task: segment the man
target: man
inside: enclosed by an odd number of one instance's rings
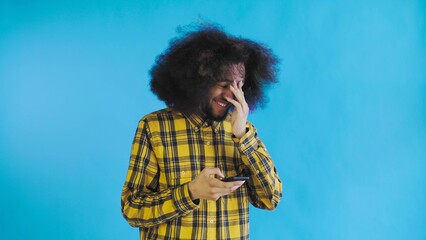
[[[274,166],[273,162],[264,145],[258,138],[256,129],[247,119],[250,110],[264,103],[263,89],[266,85],[276,82],[276,59],[270,50],[259,44],[249,40],[228,35],[219,28],[211,25],[201,25],[196,30],[184,32],[182,36],[171,41],[170,46],[164,53],[160,55],[151,71],[151,90],[169,107],[147,115],[140,120],[133,143],[127,177],[123,188],[121,202],[123,215],[129,224],[140,229],[140,239],[249,239],[249,202],[256,207],[273,210],[280,201],[282,193],[282,185]],[[247,181],[221,181],[226,177],[238,176],[249,176]]]

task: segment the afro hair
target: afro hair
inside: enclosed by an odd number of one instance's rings
[[[245,81],[243,88],[246,100],[251,110],[265,106],[265,96],[264,91],[266,86],[276,82],[278,60],[270,49],[259,43],[246,39],[229,35],[216,25],[210,24],[204,24],[190,27],[181,31],[181,36],[171,40],[169,47],[157,57],[156,61],[150,72],[151,76],[150,88],[153,93],[168,106],[185,113],[193,113],[199,111],[201,103],[205,102],[209,91],[221,78],[226,68],[232,64],[244,63],[245,69]]]

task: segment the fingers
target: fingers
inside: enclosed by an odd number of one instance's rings
[[[234,105],[235,108],[241,108],[241,104],[235,100],[225,96],[225,99],[233,105]]]
[[[249,108],[247,103],[246,103],[244,98],[241,99],[241,98],[237,101],[228,97],[225,96],[225,99],[233,105],[238,112],[241,112],[245,114],[243,115],[248,115],[249,111]]]
[[[235,187],[237,187],[237,188],[243,184],[244,184],[245,181],[239,181],[225,182],[218,179],[212,179],[211,184],[212,187],[222,188],[227,189],[231,189]]]
[[[209,200],[216,200],[225,195],[227,195],[234,191],[243,185],[245,181],[225,182],[221,181],[216,178],[211,178],[211,175],[221,176],[219,177],[223,178],[224,176],[222,172],[221,172],[219,168],[206,168],[202,170],[197,178],[189,183],[189,188],[192,199],[197,199],[199,198]]]
[[[222,196],[227,195],[234,191],[243,185],[245,181],[225,182],[223,182],[217,179],[211,179],[209,185],[210,185],[211,195],[211,199],[216,200]]]
[[[220,178],[224,178],[224,176],[220,169],[218,168],[211,168],[207,167],[202,170],[201,174],[205,175],[206,177],[210,177],[211,175],[215,175],[215,176]]]
[[[230,89],[232,93],[233,93],[236,98],[240,103],[245,102],[244,93],[242,89],[242,81],[238,82],[239,83],[234,82],[231,86],[230,84]]]
[[[248,113],[249,108],[244,96],[244,93],[242,89],[243,84],[241,80],[238,84],[234,82],[230,87],[231,92],[233,93],[236,99],[236,101],[233,99],[231,99],[235,101],[231,101],[226,98],[232,104],[237,108],[241,107],[241,110]]]

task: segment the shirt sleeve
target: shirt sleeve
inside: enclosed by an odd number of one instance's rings
[[[159,191],[159,171],[156,158],[151,146],[149,130],[145,121],[141,120],[139,124],[133,141],[129,166],[125,183],[122,190],[121,203],[122,214],[131,226],[138,227],[151,227],[171,220],[186,214],[187,214],[199,206],[191,200],[189,192],[188,183],[174,188]]]
[[[250,178],[247,182],[249,190],[250,201],[255,207],[272,210],[276,208],[282,197],[282,183],[275,168],[274,164],[265,146],[258,137],[255,127],[248,122],[246,126],[247,132],[243,137],[239,139],[234,137],[233,140],[237,145],[241,154],[243,163],[250,172]]]

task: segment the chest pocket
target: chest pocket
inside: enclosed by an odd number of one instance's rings
[[[183,176],[179,177],[176,177],[167,179],[168,188],[169,187],[175,187],[180,186],[193,180],[193,177],[191,176]],[[190,175],[189,173],[188,175]]]
[[[166,185],[165,188],[171,188],[176,187],[182,185],[191,181],[198,175],[199,171],[199,167],[197,162],[186,157],[181,157],[173,159],[166,159],[160,163],[160,167],[162,174],[159,176],[164,178],[159,180]]]

